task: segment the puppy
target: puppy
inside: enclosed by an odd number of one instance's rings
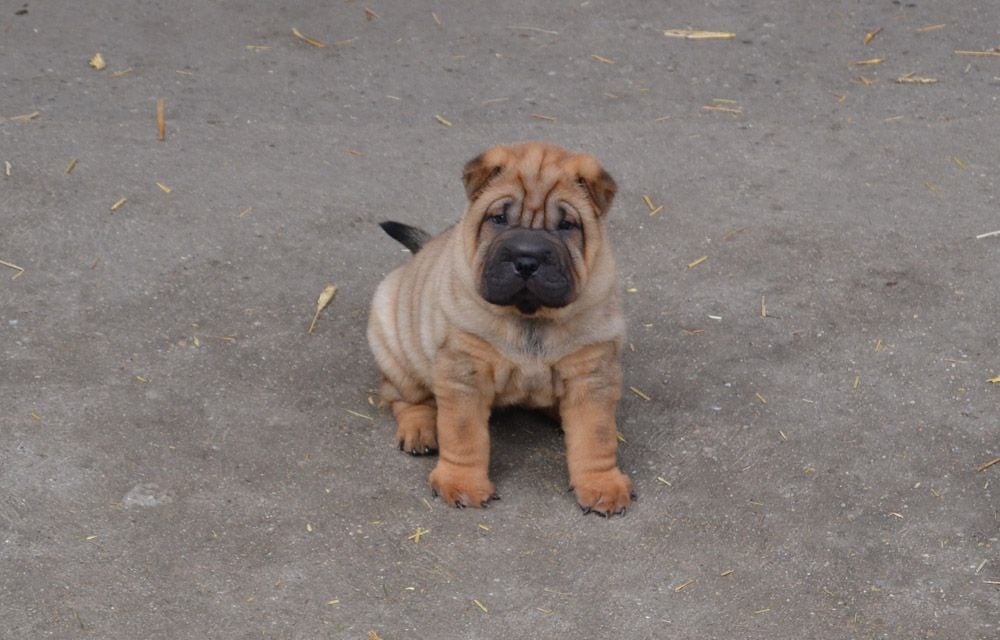
[[[616,460],[617,436],[615,413],[622,386],[620,355],[625,333],[616,269],[605,222],[618,186],[594,157],[534,142],[493,148],[465,164],[463,179],[469,202],[464,217],[455,225],[434,238],[419,229],[391,221],[381,226],[414,253],[413,260],[391,272],[377,288],[369,315],[368,340],[383,377],[381,394],[396,416],[398,447],[415,455],[439,452],[438,463],[428,478],[432,490],[450,505],[484,507],[499,497],[488,475],[490,448],[488,422],[492,407],[513,405],[546,410],[562,422],[570,484],[584,513],[624,514],[633,497],[631,480],[619,470]]]

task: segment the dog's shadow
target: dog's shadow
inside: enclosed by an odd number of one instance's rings
[[[494,410],[490,419],[491,456],[490,474],[493,481],[499,481],[512,472],[523,473],[529,469],[529,475],[548,477],[553,467],[561,469],[559,478],[563,477],[565,465],[565,454],[563,433],[559,422],[541,412],[522,408],[503,408]]]

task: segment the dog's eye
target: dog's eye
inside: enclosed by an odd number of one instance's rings
[[[557,225],[558,230],[564,231],[580,229],[580,224],[569,217],[569,212],[565,206],[558,206],[558,212],[560,216],[560,221]]]
[[[506,226],[508,223],[508,214],[511,207],[511,202],[507,201],[502,204],[500,213],[494,214],[486,217],[486,220],[497,226]]]

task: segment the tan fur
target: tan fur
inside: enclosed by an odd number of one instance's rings
[[[570,482],[582,507],[606,514],[621,512],[630,504],[631,483],[616,465],[617,430],[614,416],[621,389],[620,352],[626,326],[620,310],[617,274],[603,222],[617,187],[593,157],[538,143],[494,147],[465,166],[464,179],[470,201],[463,220],[428,243],[408,263],[389,274],[377,289],[372,305],[368,331],[369,341],[384,378],[380,393],[391,405],[398,424],[397,437],[402,449],[419,454],[438,448],[441,458],[430,476],[430,485],[447,503],[459,506],[484,506],[496,494],[487,474],[489,458],[488,418],[494,406],[517,405],[558,411],[565,434]],[[490,232],[482,223],[494,203],[512,197],[520,206],[519,225],[555,229],[558,202],[573,209],[583,225],[582,242],[569,244],[576,289],[572,303],[559,309],[543,308],[529,319],[513,308],[488,304],[479,293],[479,282]]]

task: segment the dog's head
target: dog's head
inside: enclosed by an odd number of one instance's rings
[[[604,231],[604,220],[617,189],[615,182],[594,157],[584,154],[575,154],[556,146],[539,143],[526,143],[512,146],[495,146],[466,164],[463,177],[469,202],[463,230],[467,255],[476,277],[480,295],[490,304],[515,309],[522,315],[544,317],[575,302],[586,288],[592,274],[605,262],[611,260]]]

